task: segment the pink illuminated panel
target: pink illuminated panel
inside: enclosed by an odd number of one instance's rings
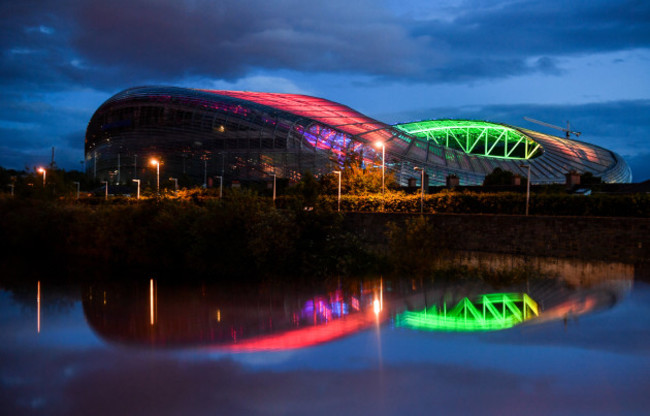
[[[388,125],[374,120],[348,107],[325,99],[295,94],[268,93],[235,91],[212,90],[203,90],[207,92],[232,97],[257,103],[311,119],[351,135],[358,135],[362,139],[372,142],[379,140],[386,141],[391,139],[394,135],[383,130],[392,128]],[[316,145],[318,146],[342,150],[342,143]]]

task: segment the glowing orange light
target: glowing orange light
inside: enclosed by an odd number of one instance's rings
[[[156,159],[151,159],[150,162],[150,164],[155,166],[158,165],[159,165],[159,161]]]
[[[374,144],[377,148],[381,148],[384,147],[384,142],[378,141],[379,142],[375,142]]]
[[[41,294],[40,281],[38,281],[37,286],[37,333],[40,333],[41,321]]]
[[[377,299],[376,298],[373,302],[373,310],[376,315],[377,315],[380,313],[381,309],[380,301]]]
[[[150,278],[150,324],[154,326],[154,280]]]
[[[42,174],[43,186],[45,186],[46,182],[46,170],[44,168],[40,167],[36,171]]]

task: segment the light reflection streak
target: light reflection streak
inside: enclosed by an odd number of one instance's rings
[[[369,327],[375,322],[378,328],[382,321],[382,315],[377,315],[372,311],[368,311],[349,315],[343,318],[331,321],[323,325],[310,326],[277,334],[262,336],[247,340],[238,341],[234,338],[235,344],[219,346],[217,345],[211,347],[215,349],[221,349],[231,351],[262,351],[285,350],[301,348],[312,346],[331,341],[360,331]]]
[[[383,276],[380,280],[380,302],[379,307],[380,305],[380,311],[383,311]]]
[[[154,280],[150,278],[150,325],[154,325],[155,321],[154,312]]]
[[[380,402],[380,408],[384,408],[383,402],[385,389],[384,385],[383,364],[382,338],[381,333],[381,325],[386,316],[383,312],[383,277],[380,280],[380,288],[379,299],[375,298],[373,303],[373,307],[376,318],[375,332],[376,336],[377,350],[378,385],[378,390],[377,395]]]
[[[41,286],[40,281],[38,281],[37,286],[37,333],[41,334],[40,333],[41,327]]]

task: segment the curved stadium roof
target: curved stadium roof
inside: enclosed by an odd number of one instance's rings
[[[380,160],[381,156],[372,144],[376,142],[385,143],[386,163],[403,185],[412,177],[418,176],[412,167],[424,165],[432,184],[442,183],[449,174],[457,174],[462,184],[481,184],[484,177],[498,167],[515,173],[526,174],[522,162],[531,166],[531,183],[563,183],[568,171],[589,172],[607,182],[631,182],[631,172],[624,160],[613,152],[592,144],[558,137],[508,125],[471,120],[430,120],[390,125],[368,117],[344,105],[321,98],[292,94],[190,89],[171,87],[139,87],[125,90],[111,98],[99,108],[89,123],[86,141],[86,156],[88,161],[99,163],[117,150],[108,151],[111,146],[119,147],[121,153],[127,154],[136,142],[167,140],[182,136],[188,142],[201,143],[203,154],[228,153],[229,158],[237,152],[247,155],[236,160],[252,160],[250,154],[277,156],[282,145],[285,153],[294,151],[303,159],[307,157],[306,149],[334,161],[351,151],[362,151],[366,160]],[[217,145],[222,147],[208,148],[206,143],[217,143],[225,137],[242,137],[242,130],[258,129],[260,133],[248,134],[245,149],[238,145]],[[180,124],[172,119],[183,109],[190,115]],[[265,147],[261,140],[266,135],[273,136],[273,145]],[[278,159],[269,163],[275,166],[283,162]],[[253,144],[253,138],[258,136],[261,144]],[[305,169],[298,160],[296,169]],[[185,157],[194,150],[184,149]],[[153,144],[152,149],[164,148]],[[323,171],[332,168],[323,166]]]

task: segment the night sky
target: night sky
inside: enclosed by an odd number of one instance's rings
[[[0,0],[2,60],[0,64],[0,167],[20,169],[50,162],[52,145],[56,148],[56,165],[66,169],[81,169],[85,128],[95,109],[112,95],[128,87],[144,85],[168,85],[198,88],[300,93],[322,97],[347,105],[369,116],[389,123],[434,118],[474,118],[502,122],[559,135],[563,133],[524,121],[524,116],[563,126],[570,120],[572,128],[583,133],[580,139],[618,152],[631,165],[635,183],[650,179],[650,2],[643,0],[512,1],[486,0],[329,0],[320,2],[300,0],[258,1],[202,0],[24,0],[18,1]]]

